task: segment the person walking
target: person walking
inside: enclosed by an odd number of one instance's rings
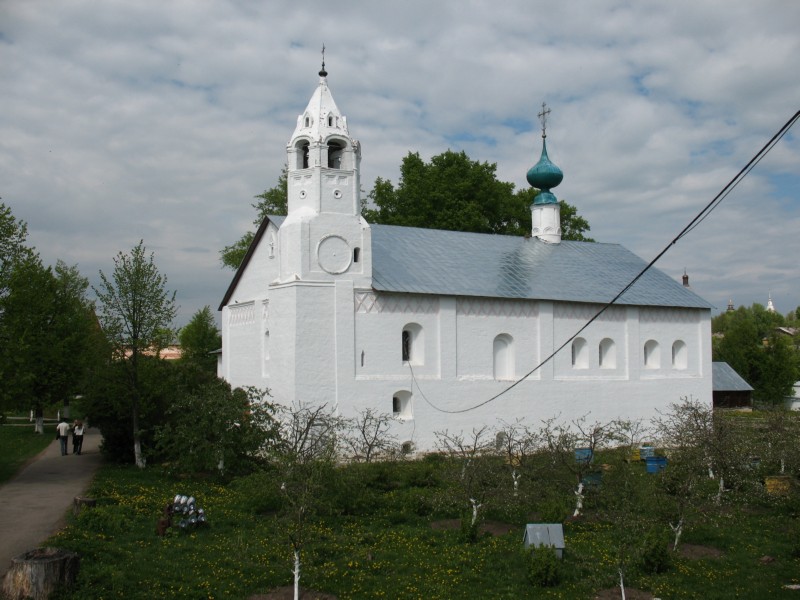
[[[61,455],[64,456],[68,454],[67,450],[68,448],[67,444],[70,427],[66,420],[62,418],[57,426],[57,430],[58,438],[60,442],[61,451]]]
[[[73,425],[72,432],[73,450],[73,454],[80,455],[82,448],[84,432],[84,426],[82,420],[76,420]]]

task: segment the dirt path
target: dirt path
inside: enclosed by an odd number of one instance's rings
[[[54,440],[50,445],[12,479],[0,487],[0,579],[10,567],[13,557],[36,548],[48,538],[64,526],[66,513],[71,509],[74,497],[85,492],[92,480],[101,462],[99,447],[101,435],[97,429],[88,429],[84,439],[82,455],[61,456],[59,442]]]

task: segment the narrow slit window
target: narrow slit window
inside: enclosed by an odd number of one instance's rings
[[[411,353],[411,332],[408,330],[403,330],[402,335],[402,360],[407,363],[410,359]]]
[[[360,248],[356,247],[355,249],[354,247],[353,258],[353,262],[357,264],[360,260]]]

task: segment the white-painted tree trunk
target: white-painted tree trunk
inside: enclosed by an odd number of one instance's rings
[[[618,571],[620,579],[620,584],[619,582],[621,593],[621,600],[626,600],[626,597],[624,583],[624,578],[622,569],[618,569]]]
[[[43,417],[37,417],[35,420],[35,426],[34,430],[36,434],[37,433],[43,434],[44,432],[44,421]]]
[[[294,600],[299,600],[299,592],[300,570],[300,555],[299,551],[295,549],[294,552],[294,567],[293,571],[294,579]]]
[[[142,454],[141,443],[137,438],[134,442],[135,463],[138,468],[144,468],[146,464],[146,460]]]
[[[780,468],[780,473],[783,474],[785,473],[785,460],[786,459],[782,458],[780,460],[781,467]]]
[[[672,523],[669,524],[674,534],[673,552],[677,550],[682,532],[685,518],[681,517],[677,524],[673,525]]]
[[[722,497],[724,489],[724,479],[725,478],[721,477],[719,478],[719,482],[718,491],[715,500],[717,505],[721,504]]]
[[[470,497],[470,502],[472,506],[472,518],[471,525],[473,526],[476,524],[478,516],[478,511],[483,505],[476,500]]]
[[[514,497],[518,497],[518,493],[519,481],[521,477],[521,474],[517,473],[516,469],[515,468],[512,472],[513,486],[514,491],[513,493]]]
[[[576,500],[576,505],[574,513],[573,518],[580,516],[583,506],[583,502],[584,496],[583,491],[584,487],[583,482],[580,482],[577,487],[575,492]]]

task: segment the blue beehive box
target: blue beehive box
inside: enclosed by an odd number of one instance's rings
[[[658,456],[651,456],[646,458],[646,469],[647,473],[658,473],[666,468],[667,464],[667,460],[666,457]]]
[[[528,524],[527,523],[523,540],[525,549],[532,547],[537,548],[543,546],[553,548],[559,560],[563,557],[563,551],[565,546],[563,530],[562,524],[558,523]]]

